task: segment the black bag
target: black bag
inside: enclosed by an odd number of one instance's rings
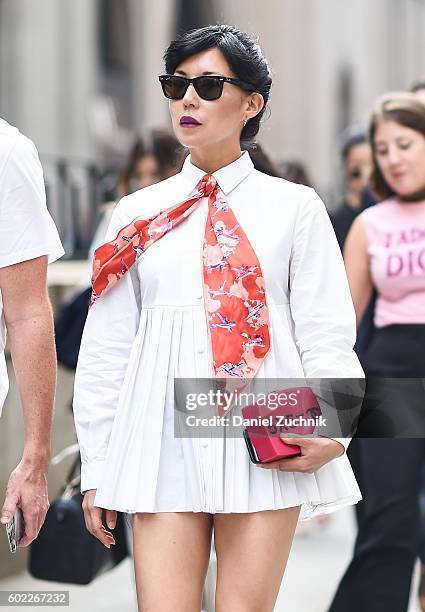
[[[87,584],[102,573],[116,566],[129,555],[125,531],[124,517],[123,513],[117,513],[117,522],[113,533],[116,544],[109,549],[87,531],[85,524],[82,506],[83,495],[79,492],[80,482],[80,474],[75,475],[80,464],[80,459],[78,456],[68,475],[65,485],[57,499],[52,502],[47,514],[45,522],[37,538],[30,544],[29,571],[33,577],[44,580],[76,584]]]
[[[91,286],[79,294],[68,303],[64,305],[55,322],[55,332],[57,359],[63,365],[72,370],[76,369],[83,330],[87,315],[91,294]]]

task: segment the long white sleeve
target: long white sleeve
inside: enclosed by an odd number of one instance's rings
[[[353,348],[356,337],[356,318],[342,256],[326,209],[321,199],[312,191],[309,199],[300,206],[295,224],[292,253],[290,263],[290,305],[292,318],[294,323],[295,339],[306,378],[349,378],[364,379],[364,374]],[[335,438],[347,448],[351,438]]]
[[[73,407],[75,424],[82,459],[81,490],[96,489],[100,479],[119,398],[130,354],[139,323],[139,311],[134,284],[134,273],[129,272],[108,292],[99,298],[89,311],[83,334],[75,378]],[[112,240],[127,222],[120,219],[120,205],[118,205],[113,214],[106,236],[106,241]]]

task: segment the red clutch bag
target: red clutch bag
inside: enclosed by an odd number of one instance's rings
[[[316,417],[322,414],[316,397],[308,387],[295,387],[268,394],[264,403],[255,403],[242,408],[242,415],[245,422],[244,437],[251,460],[255,463],[266,463],[301,454],[300,446],[287,443],[279,436],[285,433],[289,435],[293,434],[308,435],[313,433],[315,428],[314,422]]]

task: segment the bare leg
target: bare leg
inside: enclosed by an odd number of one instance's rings
[[[202,592],[208,565],[210,553],[212,526],[212,515],[205,513],[178,512],[174,513],[139,513],[134,515],[133,530],[134,562],[139,612],[199,612],[201,607]]]
[[[214,514],[214,534],[217,558],[216,612],[273,612],[274,607],[288,558],[300,510],[299,506],[285,509],[242,514]]]

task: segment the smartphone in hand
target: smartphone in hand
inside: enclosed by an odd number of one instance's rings
[[[11,553],[15,553],[18,545],[23,535],[24,531],[24,523],[23,516],[21,508],[17,507],[14,515],[9,522],[5,525],[10,551]]]

